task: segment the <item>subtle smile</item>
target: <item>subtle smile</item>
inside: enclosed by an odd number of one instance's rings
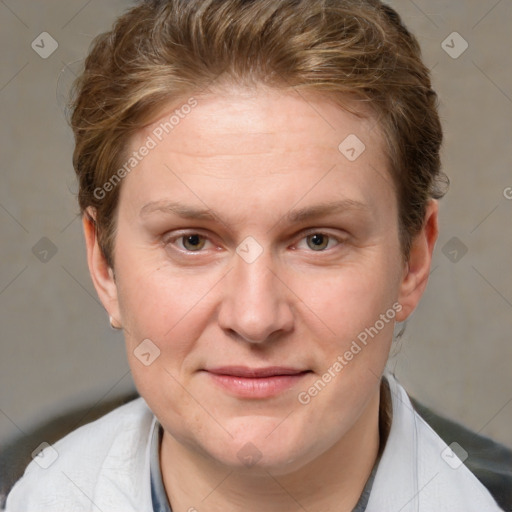
[[[307,374],[312,371],[293,368],[276,366],[261,368],[251,368],[240,366],[224,366],[204,370],[217,386],[240,398],[268,398],[276,395],[296,385]]]

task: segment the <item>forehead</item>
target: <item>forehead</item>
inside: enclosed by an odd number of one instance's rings
[[[299,191],[312,185],[331,169],[336,168],[317,189],[329,190],[335,200],[335,187],[362,197],[348,197],[354,200],[366,199],[371,202],[371,186],[392,187],[382,136],[373,116],[368,112],[359,117],[342,109],[327,97],[294,91],[285,92],[269,89],[240,89],[203,96],[182,97],[179,101],[163,106],[156,120],[139,131],[131,140],[129,152],[136,152],[150,141],[152,148],[127,178],[137,192],[137,198],[130,193],[132,199],[158,200],[153,189],[160,183],[162,193],[168,183],[168,193],[175,192],[176,178],[187,176],[187,182],[194,187],[220,188],[229,196],[230,186],[245,187],[244,195],[249,198],[257,190],[263,191],[265,186]],[[339,187],[345,179],[345,187]]]
[[[225,136],[235,134],[249,143],[271,146],[273,142],[287,149],[293,149],[296,142],[305,138],[311,141],[313,135],[317,144],[323,138],[326,147],[336,150],[340,137],[351,129],[358,131],[361,138],[366,138],[368,131],[380,146],[379,127],[370,111],[363,103],[348,98],[342,103],[360,112],[360,116],[352,115],[335,103],[334,97],[306,91],[289,90],[285,91],[260,87],[253,89],[244,88],[223,90],[206,95],[183,96],[178,100],[162,106],[156,120],[144,128],[132,140],[132,146],[148,135],[157,139],[170,138],[168,142],[172,147],[172,142],[183,151],[205,156],[225,150],[233,154],[244,152],[245,148]]]

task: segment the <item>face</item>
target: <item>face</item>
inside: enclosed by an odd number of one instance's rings
[[[432,236],[422,236],[412,250],[413,261],[404,263],[399,242],[397,203],[384,152],[383,140],[371,117],[357,118],[319,97],[269,91],[237,91],[197,98],[197,105],[162,137],[161,126],[177,107],[162,109],[161,118],[132,138],[130,151],[136,151],[151,138],[157,143],[122,181],[114,252],[115,278],[103,271],[96,240],[88,234],[89,263],[98,292],[110,314],[121,323],[125,331],[128,358],[137,387],[165,429],[180,445],[227,465],[240,467],[246,454],[278,472],[305,464],[329,449],[352,429],[378,391],[379,379],[388,357],[395,320],[403,321],[419,300],[432,246]]]

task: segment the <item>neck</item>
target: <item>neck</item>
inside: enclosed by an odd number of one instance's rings
[[[349,431],[328,450],[314,460],[287,474],[274,476],[270,468],[232,468],[206,458],[175,440],[170,434],[164,431],[160,456],[163,481],[173,512],[191,512],[198,511],[219,512],[227,510],[235,512],[280,512],[284,510],[291,512],[352,511],[357,503],[376,460],[379,450],[379,391],[378,389],[359,418]]]

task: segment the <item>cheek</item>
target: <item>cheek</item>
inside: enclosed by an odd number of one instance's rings
[[[341,345],[356,338],[358,334],[373,326],[380,318],[381,314],[387,315],[384,328],[379,322],[378,326],[388,334],[397,312],[392,308],[398,294],[398,282],[393,268],[381,261],[374,260],[371,265],[363,263],[342,268],[337,271],[331,271],[329,275],[323,276],[303,274],[296,278],[292,286],[297,295],[304,303],[309,311],[308,316],[310,325],[313,329],[323,331],[323,335],[331,339],[338,339]]]
[[[216,285],[222,277],[222,273],[211,275],[193,275],[183,271],[177,272],[165,266],[142,265],[140,257],[138,266],[133,266],[131,272],[127,264],[119,273],[119,300],[125,333],[126,348],[128,360],[137,388],[142,395],[155,402],[153,410],[159,410],[158,404],[173,404],[173,410],[184,410],[190,398],[184,390],[183,386],[187,387],[191,376],[201,361],[201,351],[199,343],[215,317],[215,307],[218,289]],[[149,347],[157,356],[152,364],[146,367],[136,356],[146,352],[147,340],[150,340]]]
[[[297,281],[298,293],[307,305],[303,315],[307,331],[315,340],[316,372],[315,380],[302,390],[298,399],[307,417],[322,417],[323,422],[318,431],[327,439],[335,432],[345,429],[360,413],[378,388],[379,379],[387,361],[393,337],[394,324],[399,306],[396,301],[398,284],[394,265],[387,265],[384,259],[376,258],[371,265],[367,263],[346,267],[337,274],[333,273],[329,280],[309,280],[306,275]],[[343,404],[343,414],[340,414],[340,404]]]
[[[132,265],[128,260],[119,265],[119,302],[123,320],[127,357],[137,389],[145,399],[152,410],[160,417],[164,416],[177,425],[181,424],[184,411],[188,411],[189,421],[193,423],[197,404],[187,391],[189,375],[195,347],[211,315],[206,309],[211,307],[211,298],[207,291],[213,287],[210,279],[203,279],[183,274],[175,275],[165,268],[141,263],[142,259],[137,258],[139,263]]]
[[[174,336],[174,332],[182,330],[183,325],[187,325],[190,333],[199,329],[201,325],[198,319],[204,311],[204,307],[208,302],[208,295],[215,286],[215,276],[208,275],[198,276],[183,271],[179,272],[173,271],[168,267],[144,263],[142,258],[130,268],[122,268],[119,286],[119,302],[124,324],[128,327],[129,335],[152,337],[159,343]]]

